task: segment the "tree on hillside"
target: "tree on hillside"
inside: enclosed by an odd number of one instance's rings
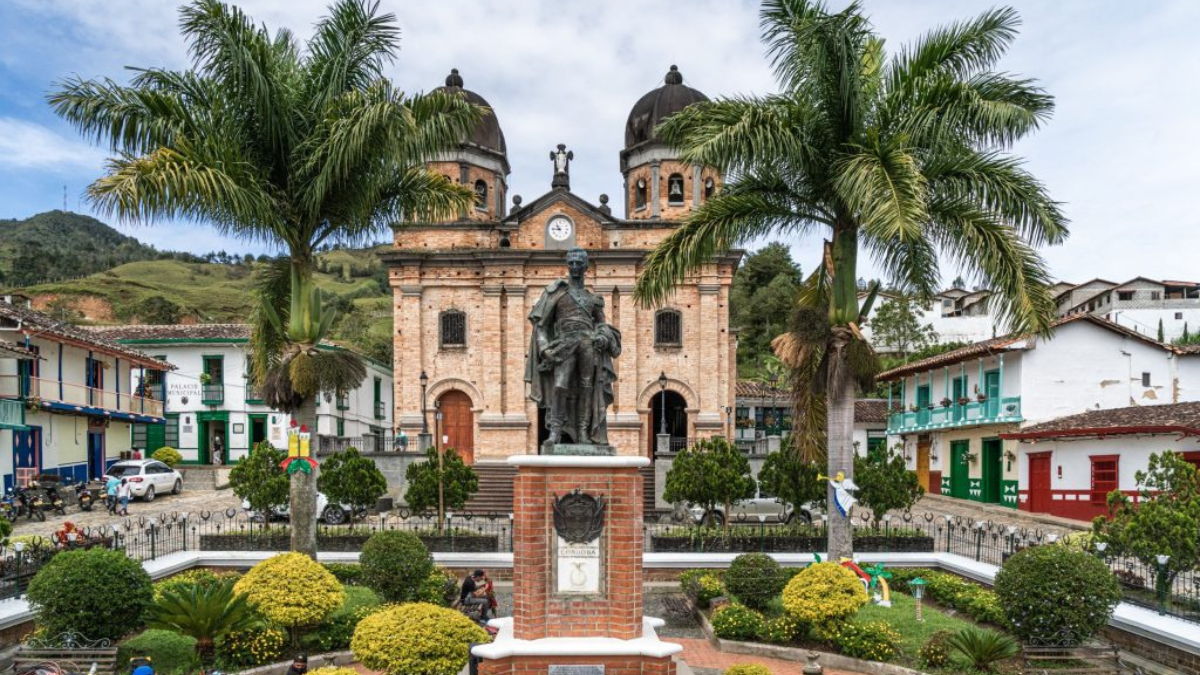
[[[912,351],[919,350],[938,342],[938,335],[931,325],[922,325],[919,316],[920,306],[913,298],[902,296],[884,300],[869,321],[872,332],[872,341],[877,350],[884,346],[904,359]]]
[[[739,330],[738,341],[738,367],[743,377],[754,377],[759,374],[765,357],[772,355],[770,343],[773,338],[786,331],[788,318],[793,307],[796,291],[802,280],[801,270],[792,259],[789,249],[781,243],[772,243],[749,255],[734,276],[730,296],[730,323]]]
[[[367,0],[337,0],[304,45],[287,29],[273,34],[235,7],[213,0],[196,0],[180,9],[181,27],[192,61],[191,70],[139,69],[128,87],[110,80],[66,79],[49,98],[56,112],[84,134],[107,141],[114,154],[104,175],[88,187],[89,198],[98,209],[134,221],[186,218],[210,223],[222,233],[286,247],[289,255],[263,271],[252,337],[254,375],[266,403],[315,431],[315,396],[354,389],[366,375],[362,360],[343,350],[317,350],[316,345],[327,335],[335,317],[313,279],[316,248],[327,243],[354,245],[372,241],[392,223],[447,218],[473,203],[473,191],[427,169],[425,162],[456,146],[486,111],[449,92],[405,95],[382,72],[394,59],[400,35],[394,17]],[[316,556],[316,475],[298,470],[291,478],[292,548]]]
[[[1067,220],[1038,180],[1008,150],[1049,118],[1053,100],[1033,82],[993,70],[1015,36],[1019,17],[1012,9],[994,9],[970,20],[933,30],[890,57],[858,3],[836,12],[812,0],[766,0],[761,13],[763,36],[781,89],[779,94],[713,100],[694,104],[664,120],[655,134],[677,149],[683,162],[716,167],[727,177],[723,190],[696,210],[648,256],[634,292],[644,306],[661,303],[678,283],[723,251],[770,235],[798,238],[821,232],[827,239],[821,260],[800,291],[791,331],[775,341],[779,352],[796,371],[792,381],[802,450],[815,456],[827,450],[828,474],[853,476],[853,415],[856,388],[869,389],[880,363],[858,329],[874,298],[859,302],[856,286],[860,248],[869,254],[897,287],[926,301],[940,283],[939,260],[942,256],[973,274],[994,291],[992,307],[1017,332],[1047,333],[1055,316],[1048,273],[1035,248],[1064,241]],[[834,559],[852,554],[849,520],[831,517],[828,553]]]

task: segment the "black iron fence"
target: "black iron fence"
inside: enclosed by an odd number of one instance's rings
[[[125,519],[115,525],[82,529],[74,539],[61,546],[39,537],[0,547],[0,599],[21,596],[37,571],[61,549],[101,547],[121,550],[136,560],[153,560],[182,551],[261,551],[288,550],[291,530],[287,520],[263,519],[234,508],[223,511],[190,513],[173,512]],[[853,519],[856,552],[948,552],[998,566],[1016,552],[1034,546],[1061,543],[1064,533],[954,516],[908,513],[873,521],[867,514]],[[416,534],[433,552],[512,552],[513,524],[511,513],[450,512],[441,524],[433,514],[411,512],[404,508],[344,524],[318,526],[318,551],[357,552],[371,535],[383,531],[407,531]],[[780,523],[743,514],[724,526],[706,526],[687,517],[681,522],[647,522],[644,526],[644,550],[648,552],[823,552],[826,548],[826,521],[823,517],[812,523]],[[1125,600],[1200,624],[1200,574],[1163,575],[1156,567],[1131,558],[1108,556],[1091,550],[1108,564],[1121,584]]]

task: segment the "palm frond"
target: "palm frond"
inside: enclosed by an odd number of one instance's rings
[[[923,236],[922,227],[928,218],[925,208],[926,194],[926,181],[917,158],[910,149],[895,141],[886,143],[877,138],[870,138],[868,146],[861,146],[837,165],[834,188],[840,198],[854,214],[861,230],[871,236],[899,241],[910,241]]]
[[[894,60],[889,75],[891,89],[895,91],[915,91],[920,85],[920,81],[929,75],[946,71],[964,78],[993,66],[1005,52],[1016,37],[1020,19],[1016,11],[1009,7],[991,8],[974,19],[936,28],[921,37],[910,47],[903,49]]]
[[[329,15],[317,22],[314,37],[308,42],[309,98],[313,109],[320,110],[333,98],[345,92],[363,90],[381,77],[385,65],[394,61],[394,52],[398,48],[400,31],[394,13],[379,14],[379,2],[368,2],[361,0],[341,0],[331,7]]]
[[[174,93],[136,85],[131,87],[122,86],[111,80],[87,81],[77,78],[69,78],[56,84],[58,89],[48,96],[48,101],[55,112],[86,137],[98,142],[106,142],[112,151],[135,154],[141,154],[165,145],[170,145],[179,133],[195,127],[194,107]],[[197,94],[203,95],[203,84],[197,81]]]

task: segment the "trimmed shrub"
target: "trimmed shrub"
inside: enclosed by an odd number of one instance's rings
[[[363,581],[387,602],[405,602],[413,600],[434,569],[433,559],[426,547],[415,534],[405,531],[383,531],[372,534],[363,547],[360,559],[363,575]]]
[[[341,607],[336,610],[314,630],[301,637],[301,646],[311,653],[335,651],[348,649],[356,626],[362,619],[378,610],[381,604],[377,595],[369,588],[357,586],[345,586],[345,599]]]
[[[975,669],[990,672],[994,663],[1015,657],[1019,653],[1020,649],[1016,641],[1005,635],[983,630],[968,628],[951,635],[948,639],[949,646],[964,655]]]
[[[725,670],[723,675],[773,675],[769,668],[761,664],[753,663],[735,664]]]
[[[141,627],[146,612],[153,602],[152,580],[139,563],[126,556],[123,552],[95,548],[90,550],[67,551],[57,554],[39,570],[30,583],[27,594],[37,625],[51,635],[74,631],[94,640],[105,639],[116,640]]]
[[[724,594],[725,589],[719,572],[703,570],[689,570],[681,573],[681,588],[685,594],[689,596],[701,610],[708,608],[712,600]]]
[[[758,612],[741,604],[730,604],[718,608],[712,616],[712,624],[715,635],[722,639],[743,641],[756,639],[764,630],[764,617]]]
[[[1121,597],[1119,585],[1106,564],[1089,554],[1059,546],[1037,546],[1019,552],[1011,557],[998,572],[995,579],[995,591],[1013,633],[1024,640],[1067,633],[1074,639],[1082,642],[1104,627]]]
[[[455,574],[436,566],[417,591],[416,600],[418,601],[445,607],[450,607],[458,595],[458,581]]]
[[[807,624],[814,626],[847,619],[869,601],[866,591],[858,576],[852,571],[833,562],[824,562],[808,566],[789,581],[783,592],[783,602],[785,610]]]
[[[309,671],[309,675],[361,675],[358,671],[350,667],[341,667],[325,666],[323,667]]]
[[[13,528],[12,524],[7,519],[0,515],[0,543],[5,540],[11,535]]]
[[[920,666],[931,669],[939,669],[950,665],[951,648],[949,644],[949,639],[952,634],[945,630],[933,633],[920,648],[917,653],[917,661]]]
[[[217,646],[216,654],[218,662],[227,667],[251,668],[277,662],[282,659],[288,640],[287,632],[278,626],[264,626],[259,629],[230,633]]]
[[[1003,608],[996,593],[992,590],[946,572],[920,568],[893,568],[890,583],[892,590],[912,594],[908,584],[913,578],[920,577],[926,581],[926,594],[929,599],[943,606],[956,609],[968,615],[977,622],[989,623],[999,626],[1007,626],[1007,620]]]
[[[351,649],[358,660],[367,668],[391,675],[457,675],[468,662],[469,644],[487,642],[490,638],[485,631],[460,612],[426,603],[411,603],[388,608],[373,614],[360,621],[351,641]]]
[[[806,627],[794,616],[786,613],[767,620],[762,631],[761,637],[764,641],[774,644],[786,645],[795,642],[803,633]]]
[[[898,645],[901,638],[900,634],[892,629],[886,622],[875,621],[862,623],[844,622],[828,624],[820,631],[820,636],[844,655],[854,658],[883,662],[892,661],[899,653]]]
[[[360,564],[344,563],[324,563],[324,565],[335,577],[340,582],[345,585],[363,585],[363,572]]]
[[[150,659],[157,673],[163,674],[184,672],[191,669],[197,664],[195,651],[196,639],[168,630],[150,629],[132,637],[119,646],[117,659],[118,669],[135,657],[144,656]]]
[[[732,562],[724,577],[725,588],[741,602],[751,608],[762,610],[782,591],[785,584],[780,566],[771,556],[763,553],[748,553],[737,556]]]
[[[304,554],[298,553],[287,553],[272,557],[256,565],[237,582],[234,591],[246,595],[249,602],[267,621],[283,627],[314,626],[343,604],[345,595],[342,586],[328,570]]]
[[[165,446],[153,452],[151,457],[173,468],[182,461],[182,455],[175,449],[169,446]]]

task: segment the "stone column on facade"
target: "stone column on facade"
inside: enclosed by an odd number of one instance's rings
[[[422,426],[422,412],[421,389],[419,376],[425,367],[422,336],[425,329],[422,302],[422,287],[418,285],[403,285],[398,288],[399,302],[395,325],[402,327],[394,340],[396,351],[395,361],[397,368],[393,375],[396,412],[393,417],[399,427],[420,430]]]
[[[465,163],[460,162],[459,167],[459,185],[474,187],[470,185],[469,172],[469,165]],[[468,213],[471,206],[464,206],[460,211],[459,216],[461,220],[466,220],[468,217]]]
[[[660,161],[655,160],[651,162],[651,193],[650,197],[651,213],[651,218],[659,218],[661,214],[660,195]]]
[[[698,432],[703,429],[707,433],[697,434],[706,436],[715,431],[719,431],[723,422],[722,398],[719,394],[720,386],[720,324],[719,299],[720,285],[715,283],[702,283],[698,285],[699,295],[699,313],[700,319],[696,332],[699,339],[699,362],[697,370],[699,374],[695,388],[697,395],[695,425]]]
[[[701,174],[702,168],[698,165],[694,165],[692,168],[693,197],[692,206],[693,210],[701,205],[702,193],[702,178]]]
[[[482,301],[483,311],[478,324],[473,332],[480,347],[480,352],[486,352],[492,355],[481,360],[481,389],[483,401],[479,402],[479,407],[483,409],[480,419],[481,426],[489,421],[502,419],[504,404],[502,400],[503,356],[501,351],[504,318],[501,312],[502,297],[504,293],[504,285],[486,284],[482,288]],[[509,350],[513,349],[513,345],[507,345]]]

